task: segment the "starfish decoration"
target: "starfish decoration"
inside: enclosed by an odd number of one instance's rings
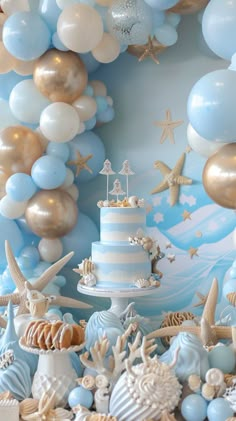
[[[153,122],[155,125],[162,128],[163,130],[160,141],[161,145],[168,137],[173,145],[175,142],[174,138],[174,134],[173,130],[177,127],[181,125],[183,122],[183,120],[179,120],[173,121],[171,117],[171,112],[168,108],[168,110],[166,110],[166,120]]]
[[[199,302],[194,305],[193,307],[196,307],[205,306],[208,296],[208,294],[204,295],[197,291],[196,293],[195,293],[198,298],[199,298]]]
[[[56,393],[55,391],[50,395],[45,392],[42,395],[38,403],[38,410],[35,412],[25,414],[22,414],[22,419],[26,421],[35,420],[35,421],[44,420],[52,421],[55,420],[61,421],[65,420],[69,420],[73,418],[73,415],[71,411],[66,410],[63,408],[58,408],[54,409],[55,405],[55,397]]]
[[[165,246],[166,250],[168,248],[172,248],[172,246],[171,242],[167,241]]]
[[[234,331],[234,326],[215,325],[215,313],[218,295],[218,282],[216,278],[214,278],[209,292],[207,297],[205,306],[201,317],[200,326],[187,326],[189,325],[172,326],[164,328],[159,329],[151,333],[146,336],[147,339],[162,337],[167,336],[175,336],[181,332],[186,332],[197,335],[202,341],[204,345],[209,345],[216,344],[219,339],[232,339],[232,335]]]
[[[77,157],[75,160],[71,160],[66,163],[69,165],[75,165],[76,167],[76,178],[80,173],[83,169],[84,169],[91,173],[93,173],[92,169],[88,166],[87,161],[93,157],[93,154],[89,154],[85,156],[82,156],[78,150],[77,153]]]
[[[129,53],[138,57],[138,61],[140,62],[146,59],[146,58],[150,58],[157,64],[159,64],[159,61],[156,56],[159,52],[160,53],[166,49],[167,47],[159,43],[155,37],[148,36],[148,41],[146,44],[142,45],[134,44],[136,45],[131,45],[127,48]]]
[[[189,145],[187,145],[185,151],[186,153],[190,153],[192,150],[191,146]]]
[[[172,263],[175,261],[175,255],[173,254],[169,254],[168,253],[167,258],[171,264]]]
[[[188,253],[190,254],[191,260],[194,256],[198,256],[197,251],[198,253],[198,248],[190,247],[188,251]]]
[[[156,161],[154,164],[154,168],[159,169],[162,174],[164,178],[151,192],[151,194],[159,193],[165,190],[170,189],[170,205],[173,206],[175,205],[178,199],[179,195],[179,190],[181,185],[188,185],[192,184],[192,179],[185,176],[181,175],[184,164],[185,158],[185,153],[183,153],[172,170],[164,163],[160,161]]]
[[[188,219],[191,220],[191,213],[189,211],[185,210],[184,211],[182,215],[184,221]]]
[[[17,313],[17,315],[29,313],[29,311],[26,305],[27,299],[27,291],[32,290],[42,291],[46,286],[54,277],[65,265],[69,261],[73,255],[73,252],[69,253],[51,266],[41,275],[33,285],[25,278],[20,269],[17,263],[10,246],[9,242],[6,239],[5,244],[5,251],[10,273],[13,280],[16,286],[18,291],[13,293],[0,296],[0,306],[7,306],[10,300],[13,305],[18,305],[19,307]],[[87,309],[93,307],[85,303],[68,297],[60,296],[56,296],[54,300],[53,299],[53,304],[60,306],[76,308],[82,308]],[[45,296],[49,296],[48,294],[44,294]]]

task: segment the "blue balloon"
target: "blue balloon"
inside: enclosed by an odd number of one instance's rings
[[[168,23],[173,26],[176,27],[178,26],[181,20],[181,15],[176,13],[173,13],[169,12],[168,14],[167,12],[166,19],[166,23]]]
[[[83,95],[87,95],[93,97],[94,93],[94,90],[92,86],[88,84],[83,93]]]
[[[157,27],[158,27],[163,24],[166,18],[165,16],[165,12],[163,11],[157,10],[153,10],[152,15],[152,26],[154,31]]]
[[[68,51],[68,49],[62,42],[59,37],[57,32],[54,32],[52,36],[52,43],[55,48],[61,51]]]
[[[85,258],[91,255],[91,245],[93,241],[99,241],[99,233],[98,229],[92,219],[87,216],[81,212],[79,212],[78,220],[76,225],[70,233],[63,237],[61,239],[63,246],[63,255],[67,254],[73,250],[74,254],[67,265],[68,266],[75,267]]]
[[[106,110],[108,105],[106,97],[102,96],[95,96],[95,98],[97,106],[97,111],[98,113],[102,112]]]
[[[207,416],[209,421],[224,421],[228,418],[233,417],[234,413],[233,409],[230,406],[230,404],[226,399],[222,398],[214,398],[209,404],[207,410]]]
[[[31,172],[32,177],[36,185],[42,189],[54,189],[62,185],[65,180],[66,176],[66,167],[62,160],[54,156],[46,155],[36,160],[32,167]]]
[[[27,79],[31,76],[23,77],[13,71],[10,72],[2,74],[0,74],[0,98],[7,100],[8,100],[12,90],[16,84],[17,84],[23,80]]]
[[[5,247],[5,240],[8,240],[15,256],[19,256],[18,255],[24,244],[22,233],[14,220],[8,219],[0,215],[0,267],[5,269],[6,264]]]
[[[47,155],[53,156],[59,158],[61,161],[65,162],[68,160],[70,152],[69,145],[68,147],[67,143],[49,142],[47,146],[46,151]]]
[[[114,116],[115,116],[115,112],[113,107],[109,105],[108,105],[106,110],[102,112],[96,114],[97,120],[100,123],[107,123],[113,120]]]
[[[160,26],[155,29],[154,34],[158,41],[162,44],[166,46],[170,46],[175,44],[177,42],[178,36],[176,29],[174,27],[167,23],[164,23],[164,24]]]
[[[40,257],[39,252],[37,248],[33,246],[25,246],[21,251],[19,256],[18,261],[20,260],[21,264],[21,266],[25,268],[26,269],[30,268],[31,269],[35,267],[39,262],[40,261]]]
[[[27,61],[33,60],[41,56],[49,48],[51,40],[51,34],[46,24],[40,16],[33,12],[29,12],[17,12],[8,17],[3,26],[2,38],[5,48],[16,58]]]
[[[181,405],[181,413],[186,421],[202,421],[206,418],[207,412],[207,403],[205,399],[201,396],[197,394],[191,394],[184,398]]]
[[[92,406],[93,402],[93,393],[89,390],[85,389],[81,386],[79,386],[75,388],[69,393],[68,399],[68,403],[71,408],[72,408],[78,405],[82,405],[84,407],[89,409]]]
[[[205,75],[194,85],[189,95],[187,103],[187,111],[190,123],[199,135],[209,140],[216,140],[224,142],[232,142],[236,140],[236,132],[235,115],[234,111],[236,107],[236,97],[235,93],[236,79],[236,72],[228,69],[214,71]]]
[[[79,185],[82,182],[86,182],[91,180],[97,176],[103,165],[105,158],[105,149],[103,143],[98,135],[91,131],[88,131],[76,136],[70,143],[71,149],[71,154],[70,159],[75,160],[78,150],[82,156],[86,156],[92,153],[92,157],[87,161],[87,165],[88,165],[92,172],[92,173],[84,169],[80,172],[79,176],[75,178],[75,182]]]
[[[97,121],[96,116],[91,117],[89,120],[84,121],[85,130],[90,131],[96,126]]]
[[[46,23],[48,27],[52,32],[56,32],[57,28],[57,22],[58,18],[61,13],[61,9],[57,6],[57,4],[56,0],[40,0],[38,11],[40,15]]]
[[[9,177],[6,183],[6,192],[12,200],[16,201],[17,202],[26,201],[30,199],[36,192],[37,191],[37,187],[32,178],[30,175],[23,173],[15,173]]]
[[[160,10],[166,10],[174,6],[178,3],[179,0],[145,0],[145,3],[149,5],[152,8],[156,8]]]
[[[25,247],[26,246],[38,246],[39,240],[40,242],[40,237],[36,236],[30,229],[24,218],[22,217],[23,218],[18,218],[16,221],[17,225],[19,228],[23,237]]]
[[[217,55],[226,60],[230,60],[232,56],[236,51],[236,46],[235,42],[236,36],[236,0],[211,0],[206,7],[202,19],[202,30],[204,38],[209,48]]]
[[[96,60],[90,52],[88,53],[80,54],[80,57],[84,64],[86,68],[88,73],[90,74],[94,72],[99,68],[101,63]]]

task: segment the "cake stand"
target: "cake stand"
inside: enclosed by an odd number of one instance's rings
[[[69,392],[77,386],[76,380],[78,376],[75,370],[73,369],[69,355],[72,352],[77,352],[84,348],[85,344],[83,344],[76,346],[72,346],[69,348],[50,350],[44,350],[27,346],[24,336],[18,341],[22,349],[33,354],[39,355],[38,366],[32,382],[32,397],[39,400],[45,392],[50,396],[55,392],[55,406],[64,407],[67,405]]]
[[[157,287],[154,286],[142,288],[131,287],[126,289],[117,290],[101,288],[96,286],[90,287],[85,285],[79,281],[77,286],[77,290],[81,293],[86,295],[107,298],[111,298],[111,305],[108,311],[111,311],[119,317],[123,313],[127,307],[129,302],[129,298],[135,299],[136,298],[149,295],[156,291]]]

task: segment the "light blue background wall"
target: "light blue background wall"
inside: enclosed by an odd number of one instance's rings
[[[136,57],[123,53],[115,62],[100,67],[90,78],[104,81],[108,89],[108,94],[114,99],[115,117],[113,121],[96,130],[104,143],[106,150],[106,157],[110,160],[115,171],[120,171],[123,161],[127,158],[136,174],[130,178],[130,193],[145,198],[153,209],[147,216],[148,231],[159,243],[166,257],[160,262],[160,268],[163,273],[162,286],[152,297],[137,300],[137,308],[140,313],[150,316],[157,320],[164,311],[186,309],[200,314],[202,307],[193,308],[197,301],[195,292],[208,293],[214,275],[218,278],[220,287],[219,304],[219,315],[226,303],[222,297],[222,287],[228,276],[229,269],[235,257],[232,235],[235,224],[235,215],[234,211],[219,207],[208,198],[202,186],[202,170],[206,160],[193,151],[187,153],[183,174],[193,179],[193,185],[181,187],[180,203],[171,208],[168,202],[169,191],[150,196],[150,192],[162,179],[161,173],[153,168],[154,161],[161,160],[172,168],[181,154],[185,151],[188,144],[186,133],[188,122],[186,106],[189,93],[193,85],[206,73],[222,68],[227,68],[229,63],[217,58],[204,44],[201,38],[201,28],[196,15],[184,16],[178,30],[179,38],[177,43],[158,56],[161,64],[157,65],[149,59],[139,63]],[[80,186],[79,208],[99,224],[99,211],[96,205],[97,201],[106,197],[106,178],[100,175],[92,181]],[[168,139],[160,145],[161,129],[154,125],[154,121],[165,119],[165,110],[170,108],[173,120],[184,120],[183,124],[174,130],[176,144],[172,145]],[[182,213],[186,208],[191,214],[191,220],[183,221]],[[190,247],[196,247],[198,256],[191,257],[188,251]],[[101,299],[89,299],[99,308],[103,305]],[[169,253],[175,256],[175,261],[171,263],[168,258]],[[199,239],[195,234],[200,231],[202,235]],[[167,242],[171,243],[171,248],[166,248]],[[161,214],[163,221],[158,223]]]

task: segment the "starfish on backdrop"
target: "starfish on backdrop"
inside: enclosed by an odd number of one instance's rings
[[[186,332],[197,335],[202,341],[204,345],[209,345],[216,344],[219,339],[232,339],[232,326],[216,325],[215,322],[215,314],[218,295],[218,282],[216,278],[214,278],[209,292],[206,301],[205,306],[201,318],[200,325],[198,326],[190,325],[192,326],[186,325],[172,326],[164,328],[159,329],[147,335],[147,339],[169,336],[175,336],[181,332]]]
[[[49,267],[37,280],[33,285],[25,278],[20,269],[17,263],[10,246],[9,242],[6,239],[5,244],[5,251],[10,273],[13,280],[17,288],[17,292],[0,296],[0,306],[6,306],[11,301],[13,305],[19,305],[17,315],[29,313],[29,311],[26,305],[27,297],[27,291],[32,290],[42,291],[60,270],[64,267],[66,263],[70,260],[74,253],[72,251]],[[93,307],[85,303],[68,297],[60,296],[55,296],[55,299],[53,300],[53,304],[64,307],[81,308],[87,309]],[[48,294],[44,294],[45,296],[49,296]]]
[[[198,301],[197,303],[192,306],[195,307],[205,306],[208,296],[208,294],[204,295],[201,293],[197,291],[195,294],[198,298],[199,299],[199,303]]]
[[[151,192],[151,194],[156,194],[168,189],[170,190],[170,206],[174,206],[178,200],[180,187],[182,185],[188,185],[192,184],[192,179],[185,176],[181,175],[184,164],[185,158],[185,153],[183,153],[172,170],[164,163],[160,161],[156,161],[154,164],[154,168],[159,169],[162,174],[164,178]]]
[[[156,121],[153,123],[157,126],[162,128],[163,130],[160,140],[161,145],[168,137],[170,141],[173,145],[175,143],[174,136],[174,129],[182,124],[183,124],[183,120],[179,120],[173,121],[171,116],[171,112],[168,108],[166,111],[166,120],[160,121]]]
[[[186,210],[185,209],[182,215],[184,221],[188,220],[187,219],[191,220],[191,212],[190,212]]]
[[[128,48],[128,52],[132,55],[134,55],[138,58],[139,63],[147,58],[151,58],[156,64],[159,64],[159,59],[155,56],[160,53],[166,49],[167,47],[159,43],[155,37],[148,36],[148,41],[146,44],[142,45],[137,44],[131,45]]]
[[[197,252],[198,252],[198,248],[190,247],[188,251],[189,255],[190,255],[191,259],[195,256],[199,256]]]
[[[77,154],[77,158],[73,160],[68,161],[67,163],[69,166],[72,165],[76,166],[76,178],[80,173],[83,169],[84,169],[91,173],[93,172],[91,168],[88,166],[87,161],[93,157],[93,154],[89,154],[85,156],[82,156],[78,150],[76,153]]]

